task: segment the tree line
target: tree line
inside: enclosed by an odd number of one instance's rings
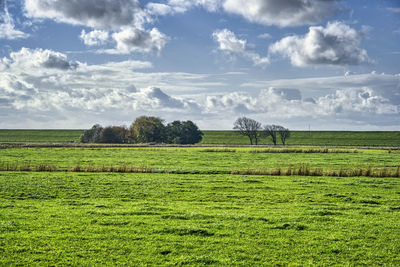
[[[285,145],[288,138],[290,138],[290,131],[289,129],[279,125],[266,125],[262,126],[261,122],[245,117],[239,117],[234,123],[233,129],[237,130],[241,134],[248,137],[251,145],[255,144],[256,146],[258,143],[260,138],[265,137],[271,137],[273,144],[276,145],[277,143],[277,138],[281,138],[280,139],[283,145]]]
[[[84,131],[79,140],[83,143],[152,143],[185,144],[194,144],[200,142],[202,139],[203,134],[196,125],[191,121],[181,121],[177,120],[165,125],[164,120],[158,117],[146,116],[141,116],[134,121],[129,128],[122,126],[113,126],[103,127],[97,124],[90,129]]]

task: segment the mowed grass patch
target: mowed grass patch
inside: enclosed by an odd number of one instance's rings
[[[222,265],[328,265],[332,264],[345,265],[390,265],[395,266],[400,264],[400,213],[400,181],[395,178],[378,179],[374,178],[295,177],[212,175],[68,173],[43,173],[1,172],[0,180],[0,265]]]

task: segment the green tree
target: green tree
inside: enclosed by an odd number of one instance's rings
[[[97,124],[95,124],[91,129],[87,130],[85,130],[83,134],[80,137],[80,141],[83,143],[98,143],[100,140],[101,130],[102,132],[103,128],[101,125]]]
[[[165,126],[162,119],[157,117],[146,116],[142,116],[137,118],[131,126],[129,130],[129,138],[131,142],[138,143],[153,143],[151,142],[160,143],[165,142]]]
[[[182,122],[177,120],[170,123],[166,126],[167,140],[168,143],[181,144],[194,144],[200,142],[202,139],[203,134],[199,129],[196,124],[189,120],[190,121],[184,121]]]

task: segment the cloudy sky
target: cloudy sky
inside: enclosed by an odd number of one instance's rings
[[[281,124],[292,129],[335,130],[400,130],[400,1],[392,0],[136,0],[0,0],[0,128],[87,128],[96,123],[104,125],[128,125],[139,115],[153,115],[162,117],[168,122],[174,120],[192,120],[203,129],[231,129],[236,118],[242,116],[253,118],[265,124]]]

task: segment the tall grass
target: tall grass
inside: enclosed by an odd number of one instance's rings
[[[203,149],[198,151],[201,152],[228,152],[232,153],[237,152],[258,153],[358,153],[358,151],[354,149],[348,150],[350,149],[339,149],[317,148],[309,148],[305,149],[297,148],[272,148],[260,149],[246,150],[242,150],[223,148],[225,149],[219,148],[207,148],[209,149]]]
[[[269,170],[267,169],[256,169],[236,170],[232,170],[230,174],[239,175],[260,175],[283,176],[319,176],[342,177],[359,177],[359,176],[383,178],[386,177],[400,177],[400,164],[396,169],[386,168],[373,168],[369,167],[365,168],[354,168],[344,169],[342,168],[338,170],[323,169],[319,167],[311,169],[308,164],[300,164],[298,167],[290,166],[286,168],[273,168]]]
[[[364,168],[355,167],[346,169],[342,168],[338,170],[326,169],[319,167],[315,168],[311,168],[309,164],[303,163],[296,166],[280,167],[276,167],[269,169],[240,169],[228,171],[224,170],[190,170],[154,168],[146,166],[135,166],[126,164],[116,165],[95,165],[91,164],[84,166],[77,164],[65,169],[61,169],[54,165],[50,164],[40,164],[33,166],[28,163],[24,163],[20,164],[18,163],[6,163],[0,165],[0,171],[50,172],[87,172],[108,173],[112,172],[119,173],[163,173],[186,174],[221,174],[244,175],[257,175],[280,176],[320,176],[343,177],[356,177],[360,176],[371,177],[400,177],[400,165],[395,168],[396,169],[386,167],[382,168],[373,168],[369,166]]]

